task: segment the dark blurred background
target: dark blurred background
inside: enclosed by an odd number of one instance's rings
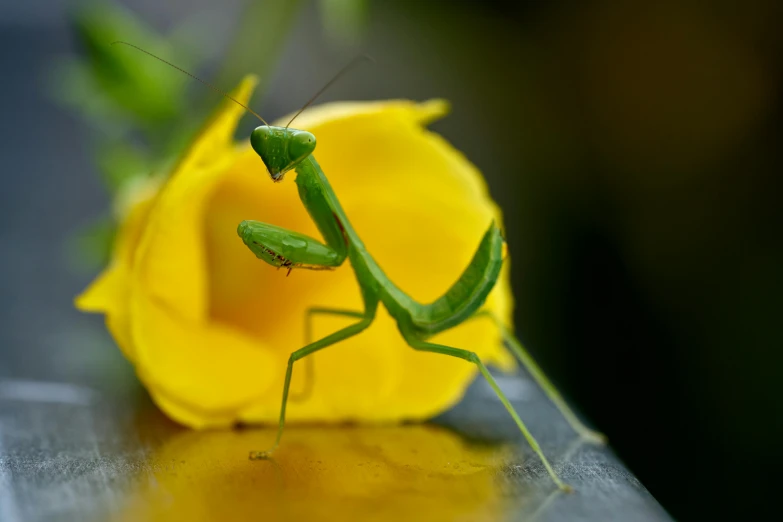
[[[433,126],[481,168],[504,211],[513,269],[517,330],[566,395],[609,437],[614,450],[672,515],[681,520],[753,518],[773,506],[783,454],[783,233],[783,216],[778,179],[783,171],[782,3],[776,1],[714,2],[529,1],[366,1],[362,10],[346,12],[341,1],[291,2],[283,10],[275,3],[128,0],[118,3],[164,40],[177,37],[185,63],[229,88],[247,71],[264,74],[266,92],[254,105],[269,119],[296,109],[358,51],[373,54],[378,65],[351,73],[323,96],[327,100],[446,97],[453,103],[453,114]],[[112,346],[100,318],[78,314],[70,300],[94,277],[99,265],[84,263],[82,235],[110,215],[110,184],[101,173],[100,136],[112,131],[89,123],[95,111],[82,110],[62,60],[90,54],[90,46],[75,22],[78,2],[0,2],[0,134],[0,376],[86,383],[112,394],[133,397],[141,393],[129,366]],[[170,101],[195,120],[218,101],[199,86],[183,82],[183,96]],[[162,111],[160,119],[176,126],[176,118]],[[183,81],[172,70],[163,81]]]

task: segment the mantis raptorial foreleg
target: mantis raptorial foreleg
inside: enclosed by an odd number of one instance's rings
[[[415,332],[408,331],[402,326],[401,331],[407,343],[416,350],[441,354],[463,359],[476,365],[481,373],[493,389],[500,400],[514,420],[528,443],[541,460],[545,468],[559,488],[565,490],[570,490],[570,487],[563,483],[554,471],[550,463],[541,450],[539,445],[494,379],[478,356],[473,352],[466,350],[428,342],[418,338]]]
[[[305,312],[304,335],[305,346],[312,342],[312,322],[313,316],[317,314],[326,315],[332,315],[359,318],[366,317],[364,312],[349,310],[324,307],[311,307]],[[314,355],[304,359],[305,368],[304,369],[304,389],[298,393],[292,393],[289,399],[292,402],[300,402],[306,400],[312,393],[314,382]]]
[[[539,385],[547,396],[557,408],[575,432],[585,439],[595,443],[603,443],[607,440],[605,435],[589,428],[583,424],[568,405],[560,393],[544,373],[516,336],[503,323],[496,315],[487,310],[481,310],[473,315],[471,319],[488,318],[499,328],[503,339],[531,376]]]
[[[358,334],[367,328],[372,322],[374,318],[377,305],[373,305],[367,309],[362,320],[308,345],[292,353],[288,362],[284,383],[282,401],[277,434],[273,446],[269,449],[265,451],[254,451],[250,453],[250,458],[254,460],[267,458],[279,445],[284,427],[286,409],[293,369],[294,362],[334,344],[349,338]]]
[[[329,270],[341,265],[345,259],[346,254],[309,236],[277,226],[257,221],[242,221],[236,230],[247,246],[261,259],[278,268],[287,268],[289,272],[294,268],[300,268],[314,270]]]

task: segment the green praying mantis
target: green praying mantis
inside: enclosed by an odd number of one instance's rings
[[[293,369],[296,362],[358,334],[370,326],[381,303],[394,319],[403,338],[412,349],[459,358],[475,365],[494,391],[557,486],[563,490],[571,490],[557,475],[535,439],[480,358],[470,350],[433,343],[428,340],[436,334],[470,320],[486,318],[498,327],[505,342],[579,436],[592,442],[604,443],[603,435],[588,428],[580,421],[510,329],[488,311],[480,309],[498,279],[507,246],[500,229],[494,221],[489,225],[471,261],[457,281],[436,301],[426,304],[418,303],[391,281],[367,249],[345,213],[325,174],[313,155],[317,138],[310,132],[290,128],[291,123],[332,83],[351,66],[344,68],[296,113],[285,127],[269,125],[260,115],[228,94],[178,67],[132,44],[115,42],[132,47],[181,71],[233,101],[258,118],[263,124],[251,132],[250,143],[265,165],[273,182],[281,182],[288,171],[295,171],[299,197],[323,238],[323,242],[303,234],[267,223],[245,220],[238,225],[237,232],[246,246],[260,259],[277,268],[319,270],[336,269],[348,259],[360,289],[364,307],[362,311],[318,307],[307,311],[308,322],[315,313],[356,318],[357,322],[294,351],[289,357],[284,382],[277,435],[270,449],[249,453],[252,460],[269,458],[279,445],[282,437]]]

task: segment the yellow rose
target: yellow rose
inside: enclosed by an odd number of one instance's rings
[[[299,200],[294,182],[272,183],[262,162],[246,142],[234,143],[233,134],[244,109],[227,100],[190,146],[166,182],[126,198],[121,226],[111,264],[75,302],[81,310],[105,313],[107,326],[156,402],[172,418],[191,427],[228,426],[238,421],[253,423],[277,420],[288,355],[303,345],[304,310],[314,305],[361,310],[361,295],[348,263],[332,272],[294,270],[290,277],[255,258],[235,232],[238,223],[245,219],[264,221],[320,237]],[[310,109],[298,118],[296,127],[313,132],[319,141],[315,154],[357,232],[390,278],[419,302],[430,302],[445,292],[467,266],[489,222],[501,218],[477,169],[440,136],[423,129],[423,124],[446,114],[445,102],[384,101],[328,104]],[[372,326],[360,335],[315,354],[314,390],[305,401],[289,403],[288,420],[393,421],[429,418],[456,403],[477,371],[474,365],[441,355],[416,352],[406,345],[387,312],[381,310]],[[489,320],[474,320],[437,336],[436,342],[474,350],[484,361],[508,368],[513,364],[496,327]],[[511,298],[506,269],[485,305],[506,322],[510,320]],[[346,325],[351,319],[315,316],[313,330],[316,340]],[[234,96],[246,104],[256,83],[250,76],[240,84]],[[295,366],[292,392],[304,388],[302,366]]]

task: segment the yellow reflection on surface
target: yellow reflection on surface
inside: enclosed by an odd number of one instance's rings
[[[122,520],[185,520],[189,521],[238,520],[304,520],[308,521],[353,520],[416,520],[439,521],[466,520],[498,520],[501,498],[494,480],[508,453],[503,449],[472,446],[447,430],[433,426],[418,425],[398,427],[293,427],[287,430],[273,461],[248,461],[248,450],[266,447],[272,439],[273,431],[182,432],[149,457],[147,469],[140,476],[142,485],[123,514]]]

